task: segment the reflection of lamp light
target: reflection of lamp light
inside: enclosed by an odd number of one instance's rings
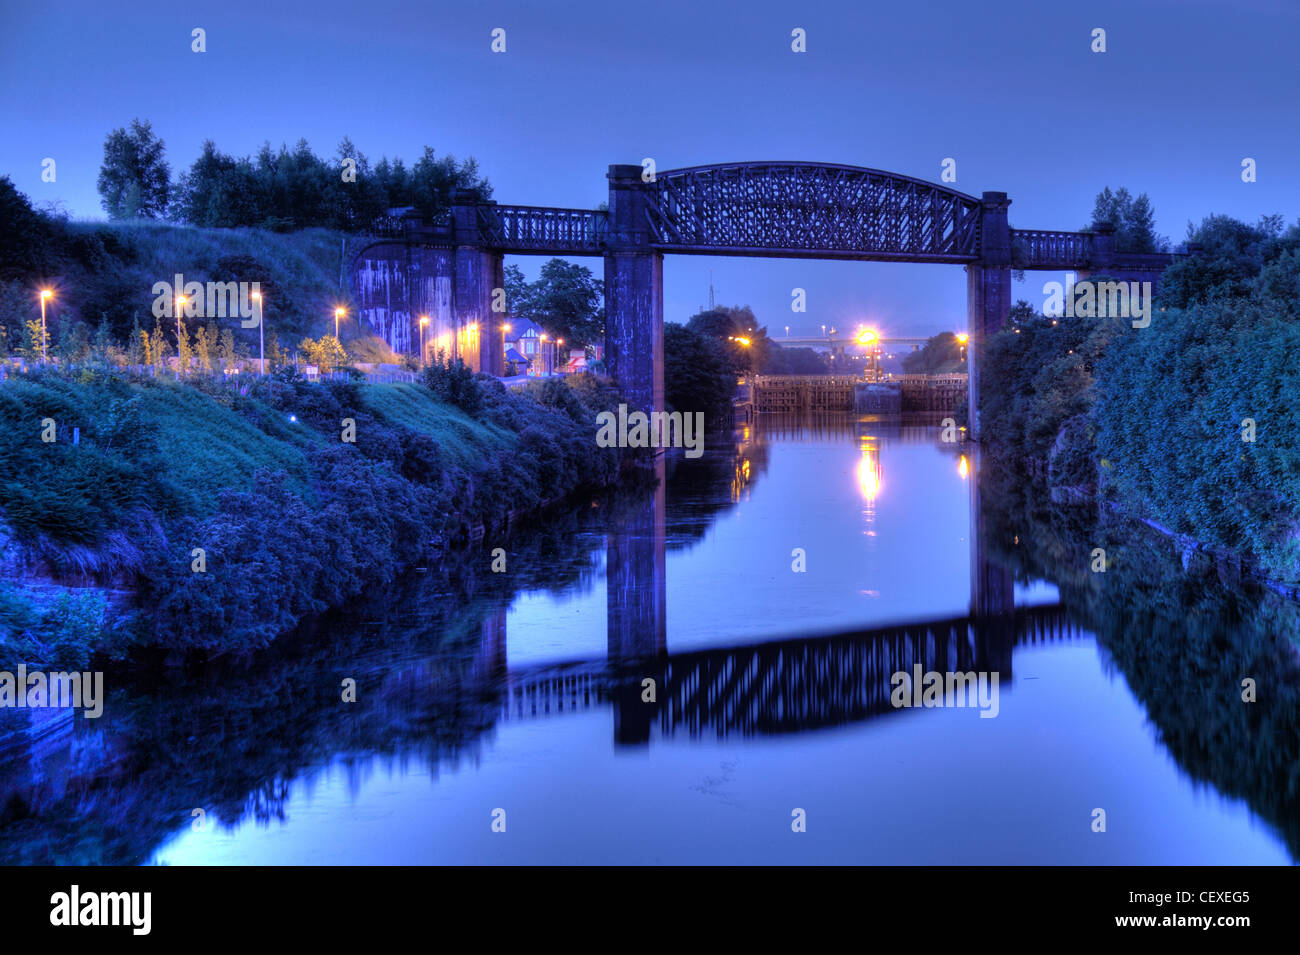
[[[959,456],[958,471],[959,475],[964,479],[968,478],[969,474],[969,465],[967,457],[964,454]]]
[[[879,465],[872,449],[864,448],[862,457],[859,463],[857,476],[860,490],[864,498],[869,502],[874,500],[882,489],[882,485]]]

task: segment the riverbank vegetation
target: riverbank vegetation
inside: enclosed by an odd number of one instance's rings
[[[502,531],[512,513],[526,514],[580,487],[610,484],[620,468],[619,450],[596,447],[595,415],[617,405],[613,391],[594,379],[552,380],[510,390],[457,364],[438,364],[411,384],[313,383],[287,375],[234,386],[132,377],[110,368],[84,368],[74,376],[52,371],[10,376],[0,391],[0,501],[4,510],[3,557],[7,578],[32,585],[0,593],[0,664],[81,665],[94,651],[121,655],[141,646],[212,652],[256,650],[312,614],[339,604],[479,531]],[[95,584],[94,590],[66,591],[52,584]],[[120,605],[106,610],[103,601],[117,591]]]
[[[1065,498],[1103,501],[1209,546],[1241,556],[1273,580],[1300,582],[1300,445],[1295,432],[1295,398],[1300,388],[1300,225],[1284,228],[1280,218],[1270,217],[1253,226],[1215,215],[1188,232],[1201,251],[1176,262],[1162,275],[1150,326],[1136,329],[1124,318],[1055,319],[1021,316],[1014,326],[990,340],[985,357],[986,394],[982,411],[983,438],[996,456],[1023,462],[1031,474]]]

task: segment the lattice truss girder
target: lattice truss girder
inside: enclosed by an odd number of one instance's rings
[[[606,213],[590,210],[522,206],[479,206],[479,224],[481,240],[492,247],[546,251],[600,251],[606,229]]]
[[[968,260],[978,255],[979,200],[936,185],[875,170],[838,166],[802,164],[743,164],[668,171],[656,176],[650,212],[651,241],[664,246],[690,248],[746,249]]]

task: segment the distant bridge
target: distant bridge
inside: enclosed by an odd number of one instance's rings
[[[853,375],[760,375],[747,378],[749,403],[755,411],[773,413],[796,413],[832,411],[863,411],[886,410],[863,406],[859,399],[859,393],[868,382],[864,378]],[[966,393],[968,378],[964,373],[943,375],[905,375],[875,383],[893,391],[891,411],[951,412],[956,410]]]

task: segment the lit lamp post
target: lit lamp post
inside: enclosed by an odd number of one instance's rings
[[[420,328],[421,360],[421,366],[423,366],[426,362],[424,339],[424,330],[429,320],[427,316],[421,316],[419,324]]]
[[[540,343],[543,375],[549,374],[547,355],[547,344],[548,336],[542,332],[539,339]]]
[[[748,349],[751,345],[751,338],[740,336],[731,336],[730,339],[742,346],[742,348]],[[746,354],[745,368],[747,374],[753,374],[752,363],[752,351]]]
[[[878,376],[876,366],[876,358],[878,351],[875,347],[879,340],[877,332],[868,328],[861,331],[856,338],[856,343],[868,348],[870,361],[869,370],[871,380],[876,380]]]
[[[260,291],[253,291],[251,294],[252,299],[256,302],[257,307],[259,334],[259,356],[260,374],[265,377],[266,373],[264,349],[263,299]]]
[[[966,347],[968,340],[968,335],[965,333],[960,333],[956,337],[960,345],[960,360],[964,363],[966,359]]]
[[[176,296],[175,301],[175,305],[177,324],[178,352],[176,370],[176,380],[180,381],[181,363],[181,349],[182,323],[181,316],[183,306],[187,303],[187,298],[182,294]]]
[[[41,307],[42,361],[43,364],[47,359],[47,354],[46,309],[46,302],[53,297],[53,292],[49,289],[42,289],[39,296]]]
[[[556,340],[556,356],[554,364],[558,367],[559,364],[558,359],[560,357],[559,353],[559,349],[564,345],[564,340],[560,338]]]
[[[334,310],[335,326],[335,338],[339,339],[339,324],[340,320],[345,313],[345,309],[339,307]]]

